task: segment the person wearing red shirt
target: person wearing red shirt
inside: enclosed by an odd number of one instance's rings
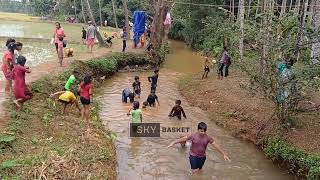
[[[18,56],[17,61],[17,65],[14,67],[12,73],[13,71],[14,89],[14,94],[16,98],[17,99],[13,102],[17,105],[17,109],[20,110],[21,110],[24,102],[32,98],[32,94],[28,89],[25,82],[25,73],[31,73],[31,70],[27,67],[24,66],[26,62],[26,58],[23,56]]]
[[[9,95],[12,89],[12,70],[14,66],[13,67],[14,62],[14,58],[15,42],[7,42],[7,49],[4,54],[2,59],[2,63],[1,67],[5,78],[6,79],[5,92]]]
[[[82,82],[81,81],[79,89],[80,93],[80,99],[81,103],[83,106],[83,108],[81,112],[82,119],[87,121],[88,125],[88,131],[90,131],[89,124],[90,106],[91,101],[92,103],[92,89],[93,87],[92,80],[91,76],[86,76]]]

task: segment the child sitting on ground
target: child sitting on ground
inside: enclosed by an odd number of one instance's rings
[[[122,92],[122,102],[127,103],[127,99],[129,98],[131,104],[132,103],[134,102],[134,92],[133,94],[129,88],[125,88]]]
[[[81,110],[78,103],[76,96],[70,91],[60,91],[55,93],[49,96],[52,98],[56,98],[54,97],[59,96],[58,101],[64,104],[63,114],[66,114],[67,113],[66,109],[68,105],[71,105],[76,104],[76,106],[80,113],[81,113]]]
[[[146,104],[150,106],[151,107],[155,107],[155,103],[157,100],[158,106],[160,106],[159,101],[157,95],[156,95],[154,90],[152,90],[148,97],[146,102],[142,103],[145,105]]]
[[[139,76],[135,76],[135,82],[132,84],[135,95],[139,98],[140,98],[141,90],[141,82],[139,80]]]
[[[183,117],[186,118],[187,118],[183,108],[181,106],[181,100],[176,100],[175,105],[172,109],[169,115],[167,116],[172,117],[177,117],[180,121],[181,119],[181,114],[183,114]]]

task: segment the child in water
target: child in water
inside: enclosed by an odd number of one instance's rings
[[[60,91],[50,95],[51,98],[56,98],[54,97],[59,96],[58,101],[64,104],[63,114],[66,114],[67,112],[67,106],[70,105],[76,104],[76,106],[80,113],[81,113],[81,109],[80,108],[76,97],[73,92],[69,91]]]
[[[155,69],[154,71],[154,75],[149,77],[148,76],[148,80],[151,84],[151,91],[154,91],[155,93],[156,89],[158,80],[159,73],[159,69]]]
[[[128,97],[130,101],[130,103],[132,103],[134,102],[134,92],[133,94],[129,88],[125,88],[122,92],[122,102],[127,103]]]
[[[32,98],[33,95],[32,94],[27,87],[26,83],[25,82],[25,73],[31,73],[31,69],[30,71],[29,67],[25,67],[26,59],[24,56],[18,56],[17,60],[17,64],[13,69],[14,90],[14,92],[16,99],[14,102],[16,105],[18,110],[21,110],[23,106],[24,102]]]
[[[139,98],[140,98],[141,90],[141,82],[139,80],[139,76],[135,76],[135,82],[132,84],[135,95]]]
[[[140,108],[139,110],[140,105],[138,101],[134,101],[133,104],[133,108],[129,109],[129,112],[127,113],[128,117],[130,114],[132,117],[132,128],[133,132],[136,132],[137,130],[138,125],[141,123],[142,123],[142,113]]]
[[[176,100],[175,105],[172,109],[169,115],[169,117],[177,117],[180,121],[181,119],[181,114],[183,114],[183,117],[186,118],[187,118],[183,108],[181,106],[181,100]]]
[[[184,143],[189,140],[193,142],[192,143],[190,149],[190,153],[189,159],[191,167],[191,171],[193,175],[194,174],[202,171],[202,168],[206,160],[206,153],[207,145],[210,144],[215,148],[222,154],[225,161],[230,161],[229,157],[226,154],[215,141],[214,139],[206,134],[207,129],[207,125],[203,122],[198,123],[198,130],[197,132],[187,136],[181,138],[169,144],[168,148],[178,143]]]
[[[154,90],[152,90],[148,97],[146,102],[148,102],[143,104],[147,104],[151,107],[155,107],[155,103],[157,100],[158,106],[160,106],[159,101],[157,95],[156,95]]]

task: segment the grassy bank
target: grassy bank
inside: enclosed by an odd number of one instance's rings
[[[57,178],[70,179],[116,179],[116,168],[117,168],[115,147],[112,141],[113,134],[106,130],[99,117],[99,102],[93,101],[93,108],[91,116],[92,122],[92,131],[89,136],[85,135],[86,128],[85,123],[81,120],[79,112],[74,108],[66,115],[61,115],[62,109],[61,104],[48,97],[51,93],[62,90],[64,85],[72,70],[76,69],[80,72],[82,77],[88,74],[93,75],[95,87],[94,93],[98,91],[103,77],[107,78],[113,75],[117,70],[127,66],[134,66],[138,65],[143,66],[151,63],[144,55],[124,54],[113,54],[105,58],[89,60],[85,62],[77,61],[67,70],[58,76],[46,76],[31,84],[30,87],[35,96],[31,101],[27,102],[22,112],[16,112],[9,101],[7,107],[10,112],[10,123],[5,133],[0,136],[0,172],[2,179],[53,179]]]
[[[240,84],[248,82],[248,78],[242,73],[233,69],[230,76],[222,81],[217,79],[216,74],[210,74],[207,80],[201,81],[201,76],[186,76],[180,79],[178,86],[181,93],[192,104],[208,112],[210,119],[216,122],[216,124],[229,130],[234,136],[248,140],[252,142],[262,149],[265,153],[271,159],[288,168],[289,172],[295,174],[301,179],[320,180],[320,172],[319,129],[320,120],[318,111],[301,111],[293,121],[297,126],[293,129],[284,129],[276,118],[270,118],[273,113],[271,103],[259,97],[254,96],[240,87]]]

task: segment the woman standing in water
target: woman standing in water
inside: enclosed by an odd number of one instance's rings
[[[4,54],[2,60],[2,66],[1,66],[4,76],[6,80],[5,88],[5,92],[9,95],[12,89],[12,71],[14,63],[14,56],[15,44],[15,40],[13,39],[8,39],[7,44],[6,42],[7,49]]]
[[[59,58],[61,55],[61,53],[59,57],[59,44],[61,40],[63,43],[63,39],[66,37],[64,30],[61,26],[59,22],[54,23],[56,24],[56,28],[54,32],[54,35],[53,36],[56,49],[57,54],[59,59],[59,63],[61,58]],[[63,54],[63,49],[62,52]]]

